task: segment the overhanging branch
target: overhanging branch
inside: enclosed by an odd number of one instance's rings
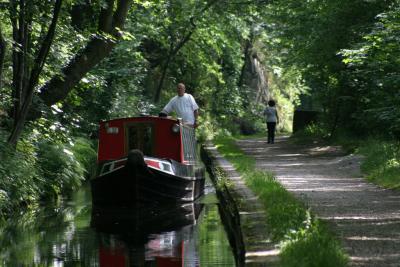
[[[126,19],[132,0],[118,0],[116,10],[112,12],[115,0],[108,0],[107,8],[103,10],[99,19],[99,33],[93,36],[93,37],[83,49],[61,70],[61,74],[54,77],[41,87],[39,96],[48,107],[66,98],[69,93],[87,73],[110,53],[116,44],[116,42],[121,36],[120,29],[122,29]]]

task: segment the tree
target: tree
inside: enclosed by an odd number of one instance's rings
[[[56,75],[39,88],[39,96],[46,106],[50,106],[65,98],[75,85],[80,81],[82,77],[104,58],[108,55],[122,35],[122,29],[131,4],[131,0],[105,0],[105,6],[101,8],[98,25],[98,31],[91,39],[84,48],[79,51],[70,61],[66,66],[61,69],[61,73]],[[15,145],[21,134],[33,97],[38,80],[44,65],[54,37],[59,13],[60,13],[62,0],[55,0],[53,18],[46,36],[43,41],[30,74],[29,83],[24,83],[24,74],[27,67],[25,60],[26,50],[29,44],[29,28],[30,20],[26,21],[26,16],[25,12],[30,2],[26,3],[24,0],[20,0],[19,4],[14,1],[11,4],[11,18],[14,30],[13,38],[16,44],[22,44],[22,50],[14,49],[14,94],[17,100],[14,106],[14,125],[10,136],[8,140],[9,144]],[[17,27],[17,12],[19,16],[19,27]]]
[[[32,22],[26,21],[25,12],[27,5],[23,0],[21,0],[19,4],[19,23],[18,28],[15,16],[12,16],[13,31],[14,41],[22,46],[21,50],[14,49],[14,94],[16,97],[16,101],[14,107],[14,125],[10,136],[8,139],[8,143],[15,146],[20,136],[32,101],[35,88],[38,82],[39,76],[43,68],[53,40],[59,15],[61,8],[62,0],[56,0],[54,6],[53,17],[47,33],[43,41],[36,57],[29,76],[29,81],[25,81],[25,72],[27,68],[26,63],[26,57],[28,42],[28,25]],[[11,5],[12,14],[15,15],[17,6],[16,2],[12,2]]]
[[[6,51],[6,45],[7,45],[2,33],[1,24],[0,26],[0,88],[2,88],[3,70],[4,63]]]
[[[331,135],[339,125],[345,126],[352,123],[350,114],[354,112],[355,104],[354,100],[358,97],[350,88],[348,73],[345,65],[342,61],[341,51],[360,41],[365,33],[372,27],[376,15],[389,7],[393,0],[373,1],[364,1],[360,0],[352,1],[341,0],[337,1],[331,1],[325,0],[304,2],[291,0],[285,1],[281,0],[273,2],[265,14],[266,28],[272,41],[270,46],[281,56],[281,67],[286,68],[294,68],[298,70],[307,86],[311,89],[312,95],[326,115],[326,121],[330,128]]]
[[[399,91],[400,81],[399,76],[400,60],[400,48],[399,44],[400,36],[400,3],[398,2],[391,6],[387,12],[382,13],[377,16],[378,19],[374,26],[369,33],[365,35],[362,41],[354,45],[349,49],[342,50],[341,53],[348,68],[349,86],[357,97],[354,100],[355,105],[353,119],[359,131],[382,135],[382,129],[385,129],[385,134],[388,134],[397,139],[400,137],[400,96]]]

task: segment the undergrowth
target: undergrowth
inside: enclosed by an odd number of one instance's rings
[[[82,181],[93,171],[96,157],[96,153],[89,140],[82,138],[78,138],[69,142],[57,142],[44,138],[32,138],[29,136],[21,139],[16,148],[10,147],[6,142],[7,132],[0,130],[0,219],[4,218],[14,211],[24,207],[35,207],[40,200],[45,199],[55,200],[59,197],[70,193],[81,185]]]
[[[370,138],[362,143],[358,149],[357,152],[365,156],[361,166],[361,170],[366,176],[368,180],[387,188],[400,189],[400,141],[388,141]]]

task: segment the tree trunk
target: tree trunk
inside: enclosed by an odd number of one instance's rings
[[[6,51],[6,42],[3,36],[1,26],[0,24],[0,90],[2,87],[2,83],[3,69],[5,57]]]
[[[33,3],[31,0],[25,1],[26,1],[24,9],[25,9],[24,14],[23,24],[19,27],[23,27],[22,34],[22,42],[21,40],[23,51],[23,65],[24,69],[23,70],[23,74],[22,79],[23,77],[22,86],[21,99],[25,99],[27,95],[28,92],[26,91],[28,83],[29,83],[30,74],[31,62],[29,62],[28,55],[30,49],[32,44],[31,39],[31,32],[30,30],[32,26],[32,19],[33,21],[32,15]]]
[[[156,104],[159,100],[161,92],[165,78],[172,56],[173,45],[171,42],[167,57],[163,65],[162,66],[162,71],[161,75],[154,99],[154,100]]]
[[[16,0],[10,1],[10,15],[13,32],[13,53],[12,57],[13,65],[13,78],[12,89],[13,109],[13,113],[12,111],[14,122],[18,121],[18,115],[20,111],[22,103],[21,104],[22,86],[23,69],[22,55],[23,51],[21,41],[21,30],[20,23],[22,19],[24,7],[20,7],[20,10],[18,14],[18,4]]]
[[[108,7],[103,10],[99,18],[99,32],[104,33],[108,35],[112,35],[114,39],[111,39],[102,34],[95,35],[83,49],[61,70],[61,74],[54,77],[40,88],[40,97],[47,106],[50,106],[66,98],[66,97],[75,85],[95,66],[111,52],[121,35],[118,29],[122,29],[132,0],[118,0],[118,5],[115,12],[113,14],[113,0],[107,0]]]
[[[329,134],[329,138],[333,138],[334,135],[338,125],[339,124],[340,110],[341,109],[339,101],[338,102],[336,98],[336,102],[334,114],[334,120],[331,126],[331,128]],[[337,96],[336,97],[337,99]]]
[[[27,93],[23,94],[27,97],[23,100],[22,106],[20,111],[17,115],[17,120],[15,121],[13,129],[9,138],[8,143],[15,146],[22,132],[26,119],[27,114],[29,110],[32,100],[34,92],[35,87],[38,82],[39,75],[42,70],[53,40],[54,39],[55,31],[60,11],[61,10],[62,0],[56,0],[54,8],[52,21],[49,28],[46,36],[42,44],[38,54],[35,60],[33,68],[30,75],[29,81],[24,91]],[[24,25],[21,26],[24,27]]]
[[[243,86],[244,82],[245,73],[249,63],[249,57],[251,56],[250,54],[253,47],[253,43],[254,39],[253,35],[253,31],[252,30],[249,37],[250,38],[245,41],[245,45],[243,51],[243,59],[244,57],[243,63],[238,81],[238,87],[240,88]]]

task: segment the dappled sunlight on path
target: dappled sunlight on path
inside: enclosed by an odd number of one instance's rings
[[[367,182],[362,178],[359,168],[361,157],[354,155],[345,155],[339,147],[316,144],[305,146],[295,145],[288,142],[288,137],[279,137],[274,144],[267,144],[267,139],[241,140],[237,143],[245,153],[255,158],[257,168],[274,173],[279,181],[291,192],[305,203],[320,218],[330,223],[333,230],[342,241],[344,247],[351,259],[351,266],[400,266],[400,193],[392,190],[383,189]]]

